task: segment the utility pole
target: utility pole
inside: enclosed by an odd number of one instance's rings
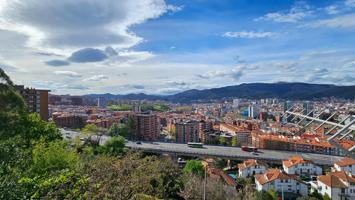
[[[206,165],[205,170],[204,183],[203,196],[203,200],[206,200],[206,188],[207,174],[207,167]]]
[[[284,195],[283,184],[282,187],[282,200],[284,200]]]

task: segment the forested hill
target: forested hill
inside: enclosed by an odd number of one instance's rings
[[[232,98],[247,98],[251,99],[266,98],[277,98],[293,100],[308,100],[325,97],[333,97],[355,99],[355,86],[340,86],[328,84],[319,84],[297,83],[286,83],[283,82],[279,83],[248,83],[232,86],[200,90],[190,90],[175,94],[166,96],[152,95],[148,95],[143,93],[137,94],[118,95],[108,94],[97,94],[85,95],[88,97],[98,98],[99,97],[104,97],[112,99],[144,100],[142,99],[153,100],[166,100],[174,102],[187,102],[206,101],[215,99]]]

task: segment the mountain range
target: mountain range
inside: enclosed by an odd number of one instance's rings
[[[95,98],[103,97],[109,99],[145,100],[165,100],[173,102],[187,103],[192,102],[203,102],[220,99],[241,98],[253,99],[266,98],[276,98],[292,100],[308,100],[317,99],[325,97],[333,97],[351,99],[355,99],[355,85],[351,86],[340,86],[329,84],[292,83],[284,82],[280,82],[278,83],[246,83],[238,85],[217,88],[198,90],[194,89],[171,95],[162,96],[156,95],[150,95],[142,93],[136,94],[116,95],[108,93],[104,94],[93,94],[85,95],[86,97]]]

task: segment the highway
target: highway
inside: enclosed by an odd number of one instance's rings
[[[235,160],[243,160],[252,158],[253,159],[262,160],[266,162],[280,163],[285,160],[289,157],[296,155],[301,155],[304,159],[313,161],[315,164],[328,166],[333,165],[333,163],[343,158],[342,157],[319,154],[315,154],[307,153],[284,151],[272,150],[266,150],[262,149],[255,155],[249,152],[244,151],[240,148],[208,145],[204,145],[204,148],[201,149],[197,148],[191,148],[184,144],[171,143],[155,142],[141,142],[141,144],[137,144],[136,142],[127,141],[126,144],[127,147],[153,153],[162,153],[173,154],[179,156],[213,157],[218,157]],[[62,134],[68,136],[67,139],[79,136],[79,132],[70,131],[66,131],[61,128]],[[104,143],[111,138],[108,136],[102,136],[100,140],[100,144],[104,144]]]

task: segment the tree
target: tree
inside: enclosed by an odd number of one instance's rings
[[[136,128],[136,124],[135,120],[131,117],[130,116],[127,120],[127,125],[126,123],[128,130],[128,135],[131,137],[135,135]]]
[[[89,178],[91,195],[91,199],[111,199],[126,200],[143,194],[152,196],[161,199],[177,199],[181,186],[180,172],[170,159],[162,159],[155,156],[149,156],[145,157],[141,154],[132,152],[128,152],[127,155],[119,159],[113,157],[109,157],[105,155],[100,155],[84,164],[82,174]]]
[[[120,156],[124,154],[125,152],[125,140],[123,137],[119,136],[115,137],[113,137],[109,140],[102,146],[98,149],[100,149],[99,152],[102,153],[113,156]]]
[[[220,138],[219,136],[219,143],[222,145],[226,145],[226,138],[221,136]]]
[[[48,143],[42,142],[35,146],[33,150],[33,162],[31,172],[38,174],[44,174],[51,171],[56,171],[69,168],[74,169],[79,162],[79,158],[77,154],[74,150],[68,148],[68,144],[64,141],[56,141]]]
[[[298,197],[297,200],[322,200],[322,196],[321,198],[318,198],[309,196],[307,197]]]
[[[207,176],[206,183],[206,196],[208,199],[225,200],[234,200],[238,197],[237,192],[233,187],[231,188],[225,185],[224,183],[217,179],[218,180],[208,177]],[[180,196],[187,200],[194,199],[203,199],[204,184],[205,180],[202,177],[194,175],[188,175],[184,177],[184,183],[185,181],[184,188],[180,191]]]
[[[254,199],[259,200],[274,200],[273,196],[267,191],[261,190],[263,191],[257,192],[256,198]]]
[[[267,191],[269,194],[272,200],[278,200],[278,196],[277,192],[272,189]]]
[[[323,199],[323,196],[321,194],[320,195],[316,189],[315,191],[310,194],[310,195],[308,196],[313,197],[317,199]]]
[[[88,124],[86,125],[85,125],[81,132],[86,135],[91,136],[97,134],[99,130],[97,126],[94,124]]]
[[[325,194],[323,197],[323,200],[331,200],[331,198],[327,195],[329,194]]]
[[[188,160],[183,170],[185,172],[183,173],[188,173],[196,175],[202,176],[204,172],[204,167],[201,162],[202,161],[194,160]]]
[[[108,134],[111,136],[118,136],[127,137],[128,135],[129,130],[127,125],[122,123],[121,124],[115,123],[113,124],[112,124],[108,131]]]
[[[213,163],[215,166],[216,167],[220,169],[222,169],[226,167],[227,165],[227,161],[221,158],[215,158]]]
[[[236,147],[238,144],[237,138],[235,135],[233,138],[232,136],[231,146]]]

